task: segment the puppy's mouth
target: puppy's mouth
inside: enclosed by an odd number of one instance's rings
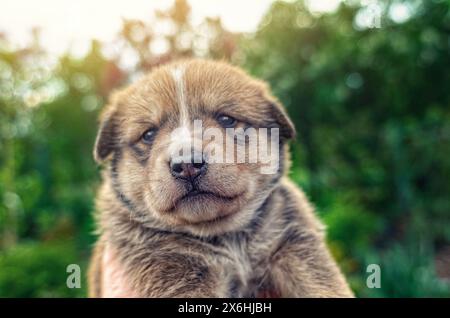
[[[177,199],[171,207],[163,212],[170,213],[175,212],[179,207],[184,205],[188,205],[205,202],[209,200],[213,200],[218,201],[225,204],[230,203],[234,201],[243,195],[246,192],[244,191],[234,195],[227,195],[229,196],[219,194],[214,192],[196,189],[193,189],[188,192]],[[223,216],[221,216],[211,221],[217,220]],[[227,215],[223,215],[224,219]]]
[[[216,199],[229,202],[234,200],[242,194],[240,194],[229,196],[224,196],[213,192],[194,189],[177,199],[174,205],[174,209],[175,208],[181,204],[186,203],[191,203],[198,200],[212,199]]]
[[[196,190],[192,190],[183,196],[179,199],[174,207],[175,208],[180,204],[191,204],[200,200],[202,201],[207,200],[220,200],[223,204],[230,203],[234,201],[243,195],[245,191],[236,195],[231,196],[227,196],[219,195],[215,193],[207,191]],[[200,220],[195,221],[187,219],[184,217],[180,217],[186,225],[195,226],[213,226],[221,223],[229,219],[238,212],[235,210],[226,211],[226,210],[221,213],[211,218]]]

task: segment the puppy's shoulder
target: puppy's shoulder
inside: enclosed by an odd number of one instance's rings
[[[283,177],[280,182],[280,184],[274,195],[274,199],[279,202],[280,206],[277,212],[281,214],[288,224],[295,224],[299,226],[304,230],[310,231],[321,235],[325,232],[325,227],[318,217],[313,206],[303,191],[287,177]]]

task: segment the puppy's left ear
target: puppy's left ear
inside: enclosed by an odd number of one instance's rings
[[[100,127],[96,139],[93,153],[95,161],[100,164],[104,162],[111,154],[115,150],[117,142],[117,121],[115,113],[112,109],[107,109],[107,111],[102,114],[100,120]]]
[[[270,104],[272,116],[277,123],[279,127],[280,131],[280,137],[286,140],[290,140],[296,138],[296,131],[294,125],[287,114],[287,113],[283,106],[277,101],[271,100]]]

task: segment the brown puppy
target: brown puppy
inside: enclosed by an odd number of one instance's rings
[[[353,297],[352,292],[325,246],[323,229],[304,194],[284,176],[288,168],[287,143],[295,134],[294,128],[282,107],[270,93],[265,84],[250,77],[240,70],[224,63],[198,60],[189,60],[166,65],[155,70],[138,82],[116,94],[101,116],[101,124],[94,152],[97,161],[106,165],[97,202],[97,215],[99,238],[92,260],[89,276],[89,289],[91,297],[301,297]],[[276,141],[269,149],[278,155],[267,160],[251,161],[252,151],[263,153],[262,143]],[[216,133],[215,138],[207,138],[194,130],[199,121],[204,128]],[[268,134],[260,136],[253,145],[248,131],[263,131],[269,127]],[[244,146],[243,161],[241,147],[231,154],[231,161],[224,159],[235,146]],[[188,153],[181,151],[188,144]],[[263,170],[268,165],[276,169]]]

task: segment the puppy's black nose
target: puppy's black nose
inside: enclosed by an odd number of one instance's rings
[[[170,161],[170,169],[173,176],[177,178],[188,180],[192,180],[196,178],[202,174],[206,171],[207,164],[203,158],[199,160],[195,160],[194,162],[176,162]]]

